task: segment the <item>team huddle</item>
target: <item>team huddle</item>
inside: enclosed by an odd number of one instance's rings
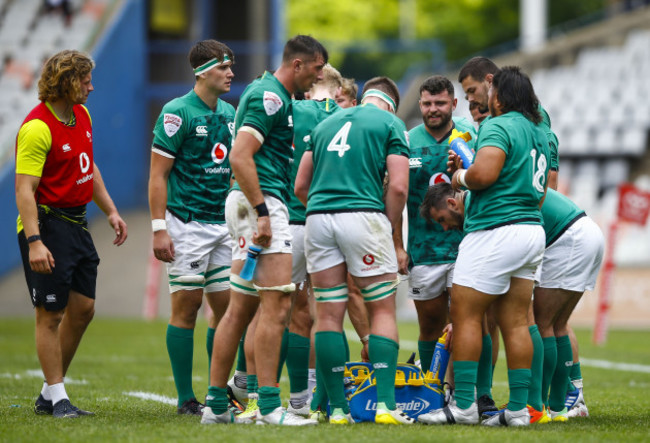
[[[526,75],[515,67],[500,68],[482,56],[469,60],[458,74],[475,123],[451,116],[457,103],[452,82],[435,74],[421,84],[419,105],[424,123],[408,131],[396,114],[401,99],[393,80],[379,76],[365,82],[358,107],[356,85],[328,64],[328,51],[313,37],[299,35],[286,42],[281,66],[254,79],[241,96],[237,110],[218,97],[230,91],[235,56],[227,46],[212,39],[193,45],[188,58],[197,80],[192,91],[164,105],[154,129],[149,186],[154,256],[167,264],[172,313],[165,337],[178,397],[178,414],[201,415],[201,423],[255,423],[293,426],[354,423],[344,386],[344,371],[350,355],[342,322],[347,311],[363,345],[361,358],[371,364],[377,392],[375,422],[383,424],[479,424],[490,426],[521,426],[586,416],[577,348],[567,321],[584,291],[593,289],[603,254],[603,237],[597,225],[570,200],[557,192],[558,141]],[[398,273],[408,275],[408,293],[416,307],[420,329],[418,347],[421,369],[429,370],[437,340],[445,333],[453,361],[445,407],[411,418],[395,402],[395,381],[399,344],[395,302]],[[78,277],[47,273],[31,264],[32,248],[43,244],[30,206],[23,202],[19,235],[28,284],[37,313],[68,317],[66,303],[51,308],[35,292],[34,274],[58,280],[41,286],[94,301],[94,274],[80,287]],[[62,382],[70,361],[61,347],[49,373],[41,357],[45,380],[35,412],[69,418],[90,414],[70,404]],[[198,401],[192,386],[194,328],[204,294],[211,309],[206,346],[210,361],[210,381],[204,405]],[[509,402],[497,409],[490,390],[501,331],[508,364]],[[460,131],[476,155],[470,166],[449,148],[450,137]],[[122,243],[127,232],[105,190],[101,189],[105,210]],[[291,388],[288,408],[282,405],[278,378],[286,363]],[[68,214],[67,206],[36,198],[33,205]],[[18,168],[22,142],[19,134],[16,173],[44,178],[46,172]],[[241,271],[255,259],[252,279]],[[25,183],[25,191],[39,187],[37,178]],[[402,223],[408,223],[408,239],[402,239]],[[72,205],[86,207],[87,198]]]

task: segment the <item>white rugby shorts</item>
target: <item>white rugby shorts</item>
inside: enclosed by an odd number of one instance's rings
[[[174,261],[166,264],[168,275],[185,277],[205,274],[209,265],[231,267],[231,257],[232,241],[225,224],[210,224],[191,221],[185,223],[167,211],[165,217],[167,225],[167,231],[173,242],[175,254]],[[179,289],[170,284],[170,293]]]
[[[310,274],[328,269],[341,263],[346,262],[349,274],[358,277],[365,277],[397,272],[397,262],[391,232],[391,226],[385,214],[377,212],[347,212],[339,213],[312,214],[307,217],[305,233],[305,252],[307,259],[307,270]]]
[[[232,260],[246,260],[248,248],[252,241],[253,232],[257,232],[257,214],[243,193],[238,190],[232,190],[226,200],[226,221],[230,235],[233,240],[232,251]],[[269,212],[272,233],[271,244],[268,248],[262,249],[261,254],[281,253],[292,254],[292,237],[288,222],[289,218],[287,207],[283,202],[272,196],[265,195],[264,199]]]
[[[410,270],[409,277],[409,281],[408,294],[411,299],[421,301],[432,300],[440,296],[446,290],[452,286],[452,282],[454,270],[454,263],[444,263],[446,264],[426,265],[419,265],[415,266]]]
[[[292,282],[298,285],[306,280],[307,276],[306,259],[304,245],[305,225],[299,224],[290,224],[289,227],[292,234]]]
[[[535,274],[542,261],[545,244],[545,234],[541,225],[513,224],[489,230],[476,231],[466,234],[459,247],[459,252],[455,267],[453,278],[453,284],[469,287],[486,294],[497,295],[505,294],[510,289],[511,277],[535,280]]]
[[[579,219],[571,226],[553,243],[546,249],[542,263],[540,281],[538,286],[544,288],[556,288],[573,291],[582,292],[594,289],[604,253],[604,237],[598,225],[586,216]]]

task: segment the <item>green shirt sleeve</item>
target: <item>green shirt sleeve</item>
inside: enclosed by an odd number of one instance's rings
[[[496,119],[491,119],[482,126],[476,145],[477,147],[477,151],[486,146],[494,146],[504,151],[507,155],[509,152],[510,141],[508,139],[507,130],[501,126]]]
[[[249,126],[255,129],[266,138],[274,126],[284,123],[285,114],[281,111],[284,105],[282,98],[274,92],[266,90],[262,91],[260,90],[251,95],[247,103],[247,108],[240,126]]]
[[[410,152],[408,138],[408,133],[403,122],[396,117],[390,129],[387,144],[387,155],[395,154],[396,155],[402,155],[409,159]]]
[[[153,146],[154,150],[158,149],[162,153],[174,158],[176,157],[186,137],[190,123],[190,119],[184,109],[176,104],[175,99],[164,106],[159,116],[153,131],[154,135]]]

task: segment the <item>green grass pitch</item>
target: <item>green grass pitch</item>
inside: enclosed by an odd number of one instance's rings
[[[591,344],[590,330],[579,330],[586,400],[591,416],[562,423],[532,426],[526,429],[489,429],[478,426],[453,426],[437,427],[418,425],[410,427],[384,427],[372,424],[362,424],[345,427],[322,425],[306,429],[296,429],[271,426],[216,425],[201,426],[197,417],[176,416],[175,407],[161,402],[130,397],[125,392],[140,391],[173,398],[175,394],[165,343],[166,321],[117,320],[102,318],[94,320],[86,333],[68,374],[67,390],[76,405],[96,412],[97,416],[70,420],[56,420],[48,416],[36,416],[31,410],[42,383],[34,342],[34,319],[4,319],[0,320],[0,441],[211,441],[247,442],[260,441],[366,442],[471,440],[476,441],[635,441],[650,441],[650,350],[647,331],[611,331],[606,347],[596,347]],[[197,397],[202,398],[207,390],[207,358],[205,348],[206,323],[202,320],[196,328],[194,386]],[[403,322],[400,326],[402,345],[399,361],[406,361],[417,338],[417,325]],[[494,396],[498,404],[507,400],[505,361],[501,356],[495,374]],[[288,383],[285,379],[281,385],[285,404],[288,397]],[[359,345],[351,342],[352,356],[358,355]]]

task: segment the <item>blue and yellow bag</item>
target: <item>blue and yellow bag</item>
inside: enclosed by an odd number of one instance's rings
[[[401,363],[397,365],[395,385],[395,397],[397,405],[409,416],[415,419],[420,415],[443,407],[445,395],[443,390],[438,381],[433,379],[430,372],[423,376],[419,367],[411,364]],[[345,387],[349,402],[351,415],[356,422],[374,421],[377,401],[376,383],[371,363],[355,362],[348,362],[346,366],[344,377]]]

